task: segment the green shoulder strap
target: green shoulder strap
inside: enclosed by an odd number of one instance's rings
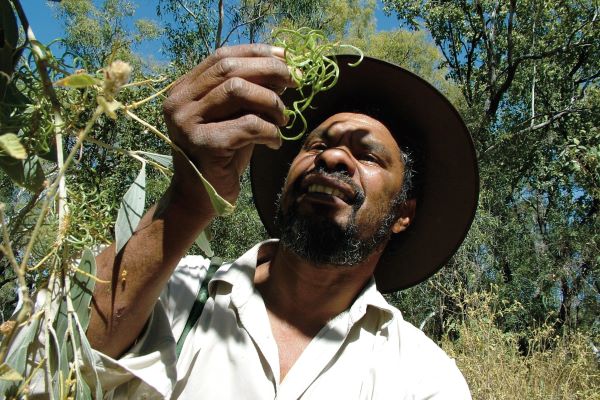
[[[198,293],[191,310],[183,331],[177,342],[176,349],[176,355],[178,359],[181,352],[186,338],[192,328],[196,323],[201,315],[209,296],[208,285],[214,274],[222,264],[221,258],[217,257],[213,257],[210,262],[206,277],[204,279],[199,289]]]

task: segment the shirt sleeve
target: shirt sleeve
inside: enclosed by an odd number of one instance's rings
[[[177,379],[177,360],[175,352],[176,343],[183,330],[199,288],[208,270],[209,260],[199,256],[188,256],[182,259],[160,297],[142,334],[128,352],[118,359],[114,359],[98,351],[94,351],[95,365],[103,390],[112,399],[145,398],[152,399],[169,398]]]

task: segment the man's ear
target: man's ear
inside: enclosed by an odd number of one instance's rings
[[[398,213],[398,217],[391,229],[393,233],[399,233],[407,229],[411,223],[414,217],[416,209],[416,199],[409,199],[404,202],[399,206]]]

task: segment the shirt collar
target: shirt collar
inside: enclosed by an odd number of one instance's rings
[[[270,258],[275,251],[279,242],[279,239],[270,239],[257,244],[228,266],[219,269],[211,282],[209,287],[212,293],[215,281],[220,281],[225,282],[231,285],[231,296],[233,304],[236,308],[240,308],[247,302],[254,291],[254,276],[257,265]],[[350,315],[351,324],[353,324],[360,320],[370,309],[381,312],[385,321],[381,328],[385,328],[393,319],[395,314],[400,315],[395,308],[391,306],[377,289],[373,276],[360,293],[348,311]]]
[[[383,319],[383,324],[381,325],[381,329],[385,329],[392,321],[397,314],[401,319],[401,316],[397,309],[390,305],[376,287],[375,279],[372,276],[371,279],[359,294],[354,302],[349,309],[351,324],[358,322],[367,312],[380,312]]]
[[[239,308],[246,303],[254,291],[254,277],[256,268],[258,264],[267,259],[273,254],[277,247],[278,239],[270,239],[259,243],[250,249],[231,264],[219,269],[215,274],[209,286],[211,294],[215,290],[214,286],[216,281],[220,281],[228,283],[231,287],[231,298],[234,305]]]

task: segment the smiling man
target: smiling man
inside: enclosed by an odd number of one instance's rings
[[[304,142],[282,142],[277,128],[287,123],[280,92],[288,105],[295,95],[292,82],[281,49],[259,44],[220,49],[178,82],[163,105],[169,132],[220,194],[233,203],[238,196],[240,176],[250,161],[255,203],[265,227],[275,239],[260,243],[234,262],[220,267],[211,279],[215,264],[199,256],[184,256],[200,231],[215,217],[208,196],[187,164],[175,156],[175,175],[161,203],[148,212],[124,250],[116,256],[112,247],[98,256],[99,278],[113,281],[109,288],[97,285],[88,337],[95,348],[101,381],[114,398],[301,399],[465,399],[470,397],[467,385],[453,361],[424,334],[402,319],[400,312],[386,303],[381,294],[417,284],[438,271],[461,243],[473,217],[477,199],[477,169],[470,135],[453,107],[432,86],[397,66],[369,58],[355,68],[347,67],[348,57],[340,57],[340,79],[337,86],[316,99],[317,108],[306,115],[311,131]],[[128,279],[123,285],[118,277],[126,269]]]

